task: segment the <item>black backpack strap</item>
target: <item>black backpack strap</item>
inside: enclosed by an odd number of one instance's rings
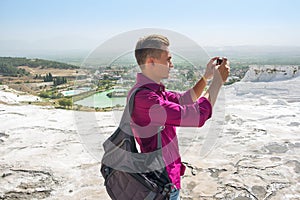
[[[132,110],[133,112],[134,104],[134,98],[137,93],[138,92],[143,89],[147,89],[145,88],[136,88],[130,95],[129,100],[126,105],[120,122],[120,127],[121,127],[125,124],[130,124],[131,116]]]
[[[129,106],[129,108],[127,108],[127,116],[130,116],[131,118],[131,113],[133,112],[134,104],[134,98],[138,91],[145,89],[149,90],[151,89],[147,88],[141,87],[136,89],[132,92],[128,102]],[[164,193],[170,193],[171,189],[176,186],[171,182],[171,181],[165,167],[164,168],[161,175],[165,177],[168,181],[169,182],[165,185],[164,186]],[[161,133],[163,129],[164,131],[165,126],[159,126],[157,132],[157,150],[163,151],[162,150],[162,144]],[[130,117],[129,119],[129,124],[130,122]]]
[[[129,98],[128,105],[127,103],[123,114],[120,125],[122,125],[126,123],[130,123],[131,115],[133,111],[134,105],[134,98],[138,91],[139,92],[141,90],[146,90],[144,89],[150,90],[150,89],[143,87],[138,87],[132,92]],[[157,150],[162,148],[161,132],[165,127],[163,126],[159,126],[157,132]]]
[[[160,126],[158,129],[157,134],[157,150],[161,149],[162,147],[161,130],[162,131],[165,127],[164,126]]]

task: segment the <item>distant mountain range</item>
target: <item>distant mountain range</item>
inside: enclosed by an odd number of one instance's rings
[[[245,45],[243,46],[222,46],[224,47],[217,46],[195,47],[197,46],[189,47],[179,46],[175,47],[174,53],[189,55],[187,59],[193,60],[193,58],[199,58],[199,49],[203,49],[204,51],[200,53],[203,58],[203,52],[208,55],[204,57],[205,62],[209,57],[218,56],[225,56],[234,62],[238,63],[240,62],[248,64],[293,64],[300,65],[300,46],[257,46]],[[51,42],[44,43],[43,41],[30,43],[28,42],[13,40],[8,41],[4,40],[0,40],[0,56],[13,56],[33,58],[40,58],[47,59],[79,65],[89,56],[95,54],[96,46],[90,41],[78,41],[78,43],[70,44],[70,42],[61,40],[59,47],[55,46],[54,44],[50,45]],[[104,63],[108,63],[122,55],[120,49],[122,47],[117,47],[113,48],[102,48],[101,52],[97,53],[97,56],[102,55],[98,58]],[[132,55],[130,61],[131,62],[135,62]],[[128,51],[125,53],[134,53]]]
[[[244,59],[257,59],[262,58],[269,59],[271,58],[276,60],[283,59],[291,59],[300,61],[300,46],[227,46],[223,47],[206,47],[206,51],[207,50],[209,54],[217,55],[226,56],[230,58],[246,60]]]

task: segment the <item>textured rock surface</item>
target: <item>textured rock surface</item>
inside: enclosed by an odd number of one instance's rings
[[[299,129],[300,107],[300,98],[299,79],[293,79],[289,81],[266,83],[237,83],[225,89],[226,101],[223,106],[225,109],[222,118],[214,118],[204,127],[200,129],[184,128],[178,129],[180,148],[183,160],[187,166],[186,174],[182,177],[182,185],[181,196],[183,200],[283,200],[287,199],[292,200],[300,199],[300,133]],[[102,148],[101,143],[115,128],[117,113],[111,112],[94,114],[94,120],[83,124],[73,119],[77,112],[27,105],[0,105],[0,199],[4,200],[29,199],[83,199],[91,200],[96,199],[108,199],[99,171]],[[81,133],[89,133],[88,137],[96,142],[87,144]],[[80,111],[77,120],[86,119],[89,114]],[[95,158],[95,153],[100,155]]]

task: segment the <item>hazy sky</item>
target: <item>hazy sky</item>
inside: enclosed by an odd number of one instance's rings
[[[149,1],[135,0],[120,1],[110,0],[36,0],[0,0],[0,40],[3,46],[17,43],[21,46],[32,45],[37,48],[41,46],[45,49],[58,47],[65,49],[93,48],[111,37],[127,31],[144,28],[155,28],[168,29],[183,34],[196,41],[199,45],[210,46],[237,45],[281,45],[300,46],[300,1],[296,0],[226,0],[222,1],[206,0],[181,0],[153,0]]]

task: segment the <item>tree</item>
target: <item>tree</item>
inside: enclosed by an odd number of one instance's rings
[[[109,80],[110,77],[108,76],[110,75],[104,74],[103,79],[104,80]]]
[[[186,76],[187,80],[192,80],[194,76],[194,72],[191,70],[189,70]]]
[[[65,98],[60,100],[58,101],[60,102],[58,102],[60,106],[63,106],[64,108],[68,108],[72,106],[72,100],[70,99]]]
[[[67,83],[67,79],[64,77],[58,77],[54,78],[54,82],[53,80],[54,86],[55,86]]]
[[[53,81],[53,77],[51,73],[49,73],[49,82]]]
[[[40,97],[45,98],[50,98],[50,96],[49,92],[43,91],[39,94]]]
[[[44,78],[44,82],[52,82],[53,81],[53,77],[51,73],[47,74],[46,75]]]

